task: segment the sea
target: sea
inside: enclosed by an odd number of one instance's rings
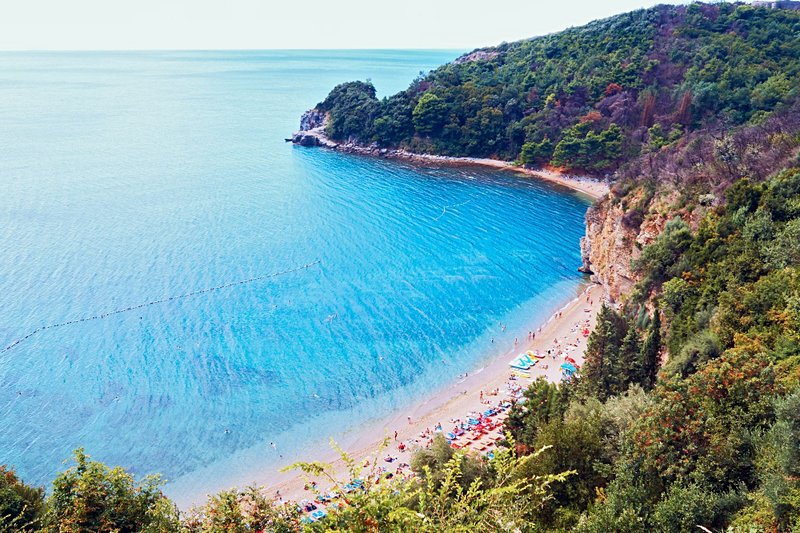
[[[359,51],[0,52],[0,464],[12,465],[26,482],[48,487],[77,448],[110,465],[121,465],[137,476],[160,472],[166,481],[165,493],[181,502],[200,501],[207,492],[254,481],[268,483],[270,472],[295,461],[312,459],[330,442],[406,408],[501,354],[582,288],[579,247],[588,200],[577,193],[517,174],[480,167],[433,168],[291,145],[283,140],[298,128],[300,115],[323,99],[338,82],[371,79],[381,98],[406,88],[415,77],[457,57],[461,51]]]

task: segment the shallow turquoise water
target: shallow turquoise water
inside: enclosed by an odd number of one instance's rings
[[[183,499],[300,458],[313,458],[313,449],[365,420],[385,415],[472,369],[574,293],[580,283],[578,243],[587,202],[573,194],[508,174],[479,168],[429,169],[286,145],[282,139],[297,127],[298,116],[342,80],[371,78],[383,96],[402,89],[419,73],[457,56],[456,52],[356,52],[40,53],[0,54],[0,345],[4,346],[38,328],[320,261],[308,269],[37,333],[0,356],[0,463],[12,463],[27,481],[48,484],[74,448],[81,446],[100,460],[129,467],[138,474],[160,472],[175,482],[166,492]],[[269,447],[275,441],[283,459]]]

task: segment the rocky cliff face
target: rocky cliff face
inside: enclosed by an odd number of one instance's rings
[[[307,131],[324,127],[326,119],[326,115],[323,113],[315,109],[310,109],[302,114],[300,122],[300,131]]]
[[[661,189],[654,197],[641,187],[628,192],[621,197],[611,193],[588,210],[586,217],[586,235],[581,239],[582,265],[580,270],[592,275],[593,280],[603,285],[607,295],[614,301],[624,301],[639,280],[639,276],[632,267],[632,262],[640,256],[642,249],[653,242],[661,232],[669,219],[679,216],[695,227],[702,216],[701,212],[689,213],[674,209],[676,194]]]
[[[581,270],[592,275],[592,280],[602,284],[606,293],[613,301],[617,301],[625,295],[629,294],[636,282],[636,278],[631,268],[631,260],[638,256],[638,251],[633,244],[637,237],[635,232],[628,229],[622,223],[624,212],[620,204],[614,205],[611,199],[607,197],[590,208],[586,216],[586,234],[581,240],[581,247],[583,264]]]

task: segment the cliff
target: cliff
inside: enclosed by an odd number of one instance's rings
[[[581,240],[582,265],[579,270],[591,275],[593,281],[602,285],[607,295],[615,302],[625,302],[642,276],[632,265],[640,257],[642,249],[654,242],[662,231],[668,220],[678,216],[695,229],[706,210],[701,206],[692,211],[677,208],[678,192],[661,187],[656,194],[645,186],[640,185],[629,191],[614,189],[604,198],[589,208],[586,215],[586,234]]]

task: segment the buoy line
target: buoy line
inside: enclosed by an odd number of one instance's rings
[[[443,207],[442,211],[439,216],[433,218],[433,221],[437,221],[443,217],[447,211],[448,208],[452,209],[458,207],[468,204],[472,201],[471,199],[464,202],[457,204]]]
[[[217,286],[168,297],[124,308],[119,309],[93,316],[43,326],[32,331],[26,335],[14,341],[1,350],[0,354],[5,353],[36,334],[45,330],[106,318],[110,316],[127,312],[146,307],[215,291],[238,285],[246,284],[266,279],[277,277],[309,268],[320,263],[320,259],[316,261],[297,267],[269,274],[232,282]]]

